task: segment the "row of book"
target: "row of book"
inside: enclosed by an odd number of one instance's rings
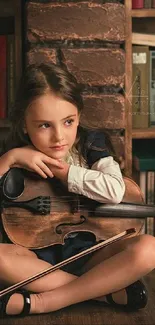
[[[145,8],[146,9],[155,8],[155,0],[132,0],[132,9],[141,9]]]
[[[140,187],[143,194],[145,203],[149,205],[155,205],[155,171],[141,171],[140,174]],[[145,232],[151,235],[154,235],[155,237],[155,225],[154,223],[155,219],[150,217],[146,219],[145,228]]]
[[[132,83],[132,122],[133,128],[146,128],[155,126],[155,50],[150,50],[150,46],[133,45],[132,50],[133,57],[133,61],[132,76],[133,74]]]
[[[15,92],[15,44],[14,35],[12,34],[9,34],[5,35],[0,35],[0,118],[2,119],[7,118],[10,112],[12,106],[14,102]]]
[[[146,140],[141,140],[133,142],[133,170],[134,170],[133,174],[136,182],[139,183],[144,199],[144,203],[151,205],[155,205],[155,154],[154,141],[152,138],[151,140],[145,139]],[[153,218],[147,218],[145,226],[145,232],[146,232],[152,235],[155,235],[155,219]]]

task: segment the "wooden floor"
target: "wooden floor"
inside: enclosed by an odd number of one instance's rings
[[[145,278],[149,292],[149,299],[147,307],[145,309],[135,312],[126,312],[122,310],[121,311],[97,302],[87,302],[72,306],[56,312],[50,313],[49,314],[28,316],[24,318],[18,317],[10,317],[0,320],[0,325],[130,325],[155,325],[155,270],[150,275]]]

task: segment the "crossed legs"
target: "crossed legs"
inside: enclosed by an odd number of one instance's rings
[[[155,265],[155,238],[148,235],[141,235],[124,240],[106,247],[96,252],[85,265],[83,275],[79,277],[60,270],[55,271],[27,285],[25,288],[35,293],[31,295],[31,308],[30,313],[42,313],[51,312],[79,302],[91,299],[100,300],[104,300],[104,296],[110,293],[116,293],[115,296],[122,294],[124,288],[151,271]],[[0,279],[2,284],[7,286],[18,282],[49,267],[48,263],[38,259],[34,253],[24,248],[9,244],[0,244]],[[23,298],[21,294],[15,293],[10,298],[6,310],[8,314],[19,314],[23,306]]]

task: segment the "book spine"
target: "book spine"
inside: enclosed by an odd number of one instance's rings
[[[149,71],[149,62],[150,58],[149,47],[147,46],[133,46],[133,70],[132,91],[132,119],[133,127],[136,128],[147,128],[149,125]]]
[[[152,0],[152,8],[155,8],[155,0]]]
[[[152,7],[152,0],[144,0],[144,8],[147,8],[148,9]]]
[[[139,184],[143,197],[145,204],[146,202],[146,179],[147,177],[146,172],[142,171],[141,170],[139,177]],[[147,223],[145,219],[145,226],[142,233],[146,233],[147,231]]]
[[[147,199],[147,204],[154,205],[155,201],[154,203],[154,193],[155,189],[154,185],[155,181],[155,173],[152,171],[148,171],[147,174],[147,189],[146,193]],[[147,233],[151,235],[154,235],[154,218],[149,218],[151,217],[147,218],[146,224],[147,228]]]
[[[146,172],[142,171],[144,172],[140,172],[139,185],[143,195],[144,200],[146,203]]]
[[[138,45],[153,46],[151,47],[155,46],[155,35],[151,34],[136,33],[132,33],[132,44]]]
[[[154,171],[155,169],[155,158],[148,157],[144,158],[143,156],[143,158],[134,156],[133,161],[134,166],[136,170],[145,171]]]
[[[7,36],[7,116],[9,117],[12,108],[14,104],[15,98],[15,44],[14,35],[12,34],[8,35]]]
[[[6,101],[7,97],[6,92],[6,36],[4,35],[0,35],[0,118],[5,118],[6,116]]]
[[[132,0],[132,9],[139,9],[144,8],[144,0]]]
[[[150,51],[150,108],[149,121],[150,127],[155,126],[155,51]]]

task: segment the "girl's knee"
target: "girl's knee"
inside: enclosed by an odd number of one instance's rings
[[[7,244],[1,243],[0,246],[0,259],[8,255],[8,253],[9,255],[12,250],[13,252],[13,246],[16,246],[12,244]]]
[[[147,234],[142,235],[138,236],[137,237],[135,242],[132,246],[133,258],[135,258],[135,262],[139,263],[139,265],[144,265],[149,268],[154,268],[155,266],[155,237],[152,236]]]
[[[12,247],[8,247],[11,245],[7,244],[2,244],[4,243],[0,244],[0,267],[1,273],[3,270],[4,272],[7,264],[8,258],[9,260],[8,256],[10,255],[10,248]]]

